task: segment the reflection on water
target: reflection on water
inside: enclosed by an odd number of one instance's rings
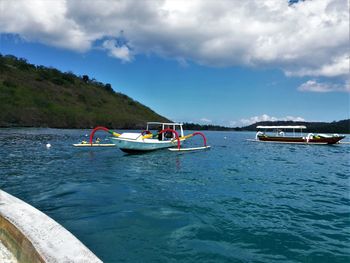
[[[87,131],[80,130],[30,129],[1,129],[0,134],[0,188],[23,199],[49,215],[69,229],[105,262],[123,261],[128,262],[178,262],[246,262],[250,261],[273,262],[348,262],[350,258],[350,208],[349,203],[350,145],[323,146],[264,144],[245,141],[246,138],[254,138],[254,133],[220,132],[206,132],[212,150],[206,151],[179,153],[163,150],[141,155],[127,155],[115,148],[74,149],[71,144],[81,141]],[[187,147],[199,146],[202,140],[194,138]],[[53,145],[50,149],[45,148],[46,143]],[[104,139],[102,132],[99,137]]]

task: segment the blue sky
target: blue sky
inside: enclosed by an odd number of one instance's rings
[[[261,1],[248,4],[232,1],[193,1],[190,6],[184,1],[127,1],[123,2],[97,1],[86,1],[83,9],[60,0],[48,2],[37,0],[3,3],[2,12],[12,18],[11,22],[4,17],[0,19],[0,52],[26,58],[30,63],[54,67],[80,75],[86,74],[100,81],[111,84],[116,91],[121,92],[148,106],[160,114],[176,121],[233,126],[240,126],[263,120],[286,120],[331,121],[349,118],[349,52],[348,45],[349,15],[342,10],[347,10],[347,1],[329,0],[296,3],[291,6],[280,1],[268,1],[261,7]],[[136,12],[132,6],[143,4]],[[250,14],[249,21],[245,21],[246,13]]]

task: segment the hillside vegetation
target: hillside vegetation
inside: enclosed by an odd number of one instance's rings
[[[13,56],[9,55],[4,56],[0,54],[0,127],[12,127],[16,126],[31,127],[81,128],[88,128],[100,125],[106,126],[110,128],[143,128],[146,121],[168,121],[167,119],[159,115],[147,107],[125,95],[114,91],[109,83],[105,84],[89,78],[87,75],[77,76],[70,72],[63,73],[56,69],[43,66],[36,66],[29,63],[24,59],[19,59]]]

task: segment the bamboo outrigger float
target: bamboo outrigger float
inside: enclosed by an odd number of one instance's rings
[[[180,123],[170,123],[152,122],[148,122],[145,130],[141,132],[126,132],[120,134],[101,126],[96,127],[91,133],[89,142],[83,142],[79,144],[73,144],[77,147],[93,147],[116,146],[121,150],[128,153],[137,153],[157,150],[167,148],[172,151],[188,151],[208,149],[211,147],[207,145],[205,134],[199,132],[195,132],[184,136],[183,125]],[[202,147],[190,148],[181,148],[182,143],[186,140],[197,135],[202,136],[204,144]],[[112,144],[104,144],[93,142],[95,132],[101,130],[105,131],[111,134],[110,140],[112,141]],[[152,133],[155,127],[159,129],[157,131]]]
[[[345,138],[345,136],[341,136],[337,134],[330,135],[326,134],[316,134],[310,133],[306,135],[308,136],[303,136],[302,130],[307,128],[305,126],[257,126],[258,132],[256,133],[256,137],[254,141],[264,142],[283,143],[306,144],[334,144],[339,143],[339,141]],[[269,131],[275,131],[274,135],[265,134]],[[290,133],[292,130],[292,135],[285,136],[285,131]],[[300,134],[295,131],[299,131],[300,129]]]

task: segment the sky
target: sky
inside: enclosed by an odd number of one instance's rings
[[[13,55],[27,59],[32,64],[49,66],[80,75],[85,74],[102,82],[111,84],[115,91],[124,93],[173,121],[230,126],[244,126],[259,121],[271,120],[328,121],[348,119],[350,114],[349,0],[314,0],[296,1],[280,0],[248,1],[232,0],[77,0],[0,0],[0,53]]]

